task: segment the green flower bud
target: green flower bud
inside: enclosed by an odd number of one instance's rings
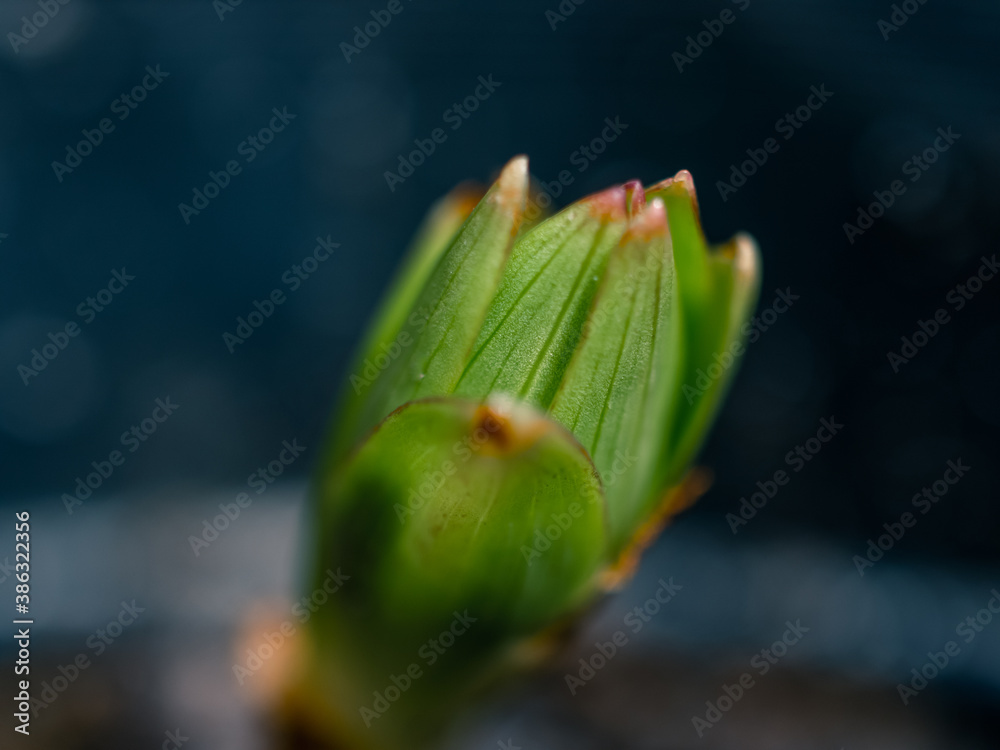
[[[505,652],[590,599],[598,589],[598,575],[606,562],[607,536],[605,499],[589,456],[569,432],[527,404],[496,399],[484,404],[457,398],[434,398],[409,402],[388,416],[341,469],[322,478],[317,523],[323,570],[334,557],[351,577],[333,605],[320,609],[311,623],[319,669],[314,680],[332,700],[341,730],[360,746],[395,747],[403,729],[411,746],[433,737],[443,721],[485,678],[505,669]]]
[[[329,731],[361,747],[392,747],[429,742],[463,702],[511,667],[533,638],[580,612],[630,560],[680,501],[667,491],[681,483],[734,373],[743,326],[757,298],[758,262],[754,242],[744,234],[710,252],[701,231],[693,183],[687,171],[646,190],[636,181],[595,194],[535,223],[524,220],[529,184],[526,158],[517,157],[471,211],[468,189],[444,199],[422,231],[361,349],[318,476],[315,513],[317,582],[332,565],[353,576],[337,599],[310,620],[309,631],[314,657],[308,682]]]

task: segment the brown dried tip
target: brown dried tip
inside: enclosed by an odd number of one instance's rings
[[[498,456],[509,456],[529,449],[546,435],[559,428],[547,418],[504,397],[496,397],[477,407],[473,413],[469,429],[477,444],[481,444],[480,451],[481,455]]]
[[[517,438],[515,429],[506,415],[495,409],[490,404],[482,404],[476,410],[469,430],[475,437],[486,433],[486,438],[483,446],[491,455],[495,455],[507,453]]]

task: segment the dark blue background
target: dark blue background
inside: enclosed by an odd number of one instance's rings
[[[996,253],[1000,198],[1000,7],[994,2],[928,0],[886,40],[876,23],[892,14],[891,2],[779,1],[622,3],[587,0],[553,29],[546,15],[559,1],[483,3],[401,0],[403,10],[348,64],[339,46],[387,3],[245,0],[221,19],[210,0],[147,2],[72,0],[16,52],[8,40],[39,7],[37,0],[5,0],[0,16],[0,506],[31,509],[38,550],[32,592],[39,616],[38,675],[50,679],[127,595],[149,604],[151,616],[36,726],[54,748],[155,746],[177,721],[208,748],[248,747],[254,725],[230,672],[235,634],[259,601],[296,591],[297,508],[355,345],[412,234],[433,201],[464,179],[488,181],[513,154],[527,153],[535,176],[549,183],[564,169],[574,177],[560,204],[634,177],[650,183],[689,168],[698,186],[704,229],[715,243],[745,229],[760,242],[764,270],[761,310],[785,287],[800,297],[750,349],[700,462],[715,471],[713,488],[651,550],[636,581],[603,611],[612,628],[659,576],[677,575],[687,592],[649,632],[646,650],[630,651],[571,709],[560,674],[539,678],[553,698],[523,698],[515,712],[538,721],[536,740],[562,721],[564,747],[651,747],[643,727],[693,742],[686,700],[701,708],[789,616],[816,623],[798,661],[750,700],[710,740],[741,747],[807,746],[858,746],[851,737],[933,735],[994,741],[999,651],[989,630],[919,702],[904,708],[894,686],[997,586],[1000,278],[955,313],[946,296]],[[195,558],[187,539],[293,438],[309,449],[221,542]],[[851,561],[958,458],[973,469],[893,548],[874,576],[859,578]],[[67,517],[61,499],[167,396],[180,408],[86,500],[86,511]],[[734,537],[726,518],[802,444],[831,416],[845,427]],[[962,136],[861,236],[850,243],[842,226],[903,174],[904,164],[947,127]],[[80,334],[25,387],[17,368],[70,320],[83,325]],[[177,208],[232,158],[243,170],[187,225]],[[941,307],[952,319],[896,374],[886,357]],[[288,299],[231,355],[222,338],[277,287]],[[448,139],[393,192],[383,175],[439,126]],[[51,166],[106,116],[115,129],[61,182]],[[771,136],[781,147],[725,201],[716,185]],[[281,277],[311,252],[319,235],[341,245],[296,292]],[[284,107],[296,117],[250,165],[237,148]],[[672,58],[726,8],[736,17],[681,73]],[[157,64],[170,75],[123,121],[110,108]],[[123,268],[136,279],[88,324],[75,311]],[[775,122],[806,102],[814,85],[834,93],[787,141]],[[481,75],[501,84],[456,131],[443,113],[474,92]],[[576,152],[601,134],[609,117],[629,126],[582,172]]]
[[[553,31],[544,13],[557,3],[461,4],[414,0],[348,64],[339,47],[380,3],[244,2],[221,20],[210,2],[76,2],[67,5],[18,52],[0,43],[0,281],[0,440],[6,501],[54,503],[167,394],[182,407],[92,498],[168,485],[184,488],[239,484],[288,437],[317,447],[356,340],[415,227],[432,201],[464,178],[488,180],[512,154],[527,153],[540,180],[569,168],[577,178],[560,202],[635,176],[651,183],[686,167],[696,176],[706,233],[717,242],[744,228],[758,238],[764,258],[763,305],[785,286],[802,297],[751,349],[702,461],[717,472],[713,491],[690,513],[721,519],[829,415],[845,423],[845,429],[738,538],[809,532],[861,545],[956,457],[974,468],[898,553],[956,559],[997,557],[997,281],[991,283],[896,375],[885,358],[996,248],[1000,155],[995,3],[930,1],[886,41],[875,23],[891,13],[888,2],[752,2],[742,13],[729,3],[583,4]],[[962,137],[872,228],[850,245],[841,226],[900,174],[902,164],[949,125]],[[317,235],[330,235],[341,248],[232,356],[221,338],[312,249]],[[15,369],[58,328],[123,265],[136,279],[26,388]],[[285,105],[297,118],[188,226],[176,207],[236,154],[238,145]],[[51,164],[157,63],[170,75],[72,174],[57,182]],[[390,193],[383,174],[441,123],[444,110],[473,92],[478,76],[492,75],[501,87],[403,184]],[[812,84],[835,94],[736,194],[723,201],[714,185],[775,131],[775,121],[805,102]],[[681,73],[670,58],[724,8],[734,8],[737,19]],[[584,173],[569,159],[616,115],[629,127]],[[0,9],[0,32],[17,31],[35,3],[10,2]]]

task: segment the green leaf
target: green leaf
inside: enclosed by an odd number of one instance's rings
[[[351,577],[332,606],[321,609],[310,623],[322,653],[317,671],[350,710],[343,720],[364,731],[354,707],[372,705],[373,695],[414,662],[423,669],[419,681],[372,724],[374,732],[389,731],[396,739],[449,717],[477,675],[491,670],[515,642],[576,608],[596,592],[597,575],[606,561],[606,507],[594,466],[571,433],[529,406],[494,400],[486,405],[450,397],[412,402],[390,415],[336,474],[328,474],[319,488],[317,528],[320,534],[318,572],[338,566]],[[448,629],[457,611],[476,620],[432,661],[422,646]]]
[[[383,349],[384,338],[365,357],[376,365],[370,383],[360,395],[357,416],[342,428],[348,433],[343,442],[351,444],[394,409],[412,399],[452,392],[500,279],[523,213],[528,185],[526,157],[517,157],[509,163],[436,263],[425,283],[416,279],[406,287],[408,292],[419,287],[419,293],[406,315],[404,328],[393,342]],[[400,317],[394,311],[389,313],[394,324]],[[406,303],[399,303],[398,308],[405,311]]]
[[[455,389],[456,394],[478,399],[493,393],[507,393],[544,409],[550,404],[582,334],[587,315],[611,251],[626,229],[625,190],[618,186],[578,202],[538,225],[515,243],[509,263],[470,356]]]
[[[707,346],[693,347],[685,382],[700,392],[682,394],[681,401],[684,412],[677,425],[675,448],[670,475],[678,479],[704,442],[712,422],[742,361],[742,354],[736,345],[742,346],[746,338],[743,329],[757,302],[759,291],[759,253],[753,239],[745,234],[738,234],[733,240],[714,249],[710,256],[710,275],[717,300],[717,308],[707,313],[705,327],[713,332],[714,336],[705,335],[703,341],[717,342],[710,352]],[[698,372],[707,373],[711,382],[707,389],[698,388]],[[712,377],[715,365],[723,369],[720,375]]]
[[[666,203],[669,226],[674,245],[677,274],[677,294],[682,320],[681,328],[685,351],[678,386],[681,393],[666,465],[665,480],[671,485],[679,481],[703,442],[741,358],[734,356],[728,367],[721,367],[734,343],[741,343],[744,337],[741,329],[756,302],[759,285],[759,258],[755,243],[748,235],[739,235],[726,245],[710,251],[701,228],[693,180],[688,172],[682,171],[676,176],[648,189],[646,198],[659,197]],[[713,378],[708,375],[714,364],[719,367],[719,375]]]
[[[464,183],[436,202],[421,226],[390,286],[381,301],[351,367],[348,381],[343,393],[334,428],[333,452],[341,457],[351,446],[363,430],[358,424],[370,384],[366,371],[380,372],[373,360],[391,350],[402,332],[411,338],[423,316],[414,313],[418,298],[444,252],[448,249],[462,226],[483,196],[483,191]]]
[[[588,450],[603,480],[608,501],[612,556],[622,550],[657,503],[662,479],[662,457],[667,453],[679,365],[679,317],[674,310],[675,268],[664,204],[658,197],[645,208],[634,206],[631,226],[612,254],[586,328],[586,334],[574,356],[551,409],[552,416],[571,430]]]

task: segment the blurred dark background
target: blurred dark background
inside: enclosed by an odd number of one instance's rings
[[[955,577],[928,596],[904,598],[892,621],[913,628],[947,610],[943,628],[920,631],[890,663],[890,687],[947,638],[955,621],[984,605],[998,572],[1000,278],[988,282],[956,311],[954,291],[996,253],[1000,197],[1000,7],[990,1],[902,3],[914,13],[893,30],[891,3],[807,1],[715,3],[512,2],[479,4],[400,0],[402,11],[347,62],[342,47],[386,2],[102,2],[70,0],[28,39],[22,17],[40,13],[40,3],[6,0],[0,12],[0,331],[0,448],[4,507],[49,513],[67,539],[97,532],[78,519],[120,502],[144,530],[179,496],[209,514],[213,491],[224,501],[288,438],[310,447],[282,480],[289,492],[308,476],[353,347],[416,226],[434,200],[463,179],[489,180],[511,155],[527,153],[533,174],[547,183],[567,169],[575,179],[558,204],[632,177],[651,183],[686,168],[695,176],[706,234],[717,243],[744,229],[758,240],[763,258],[762,311],[786,287],[800,298],[751,346],[700,462],[715,471],[712,490],[667,533],[705,541],[689,559],[713,550],[731,561],[783,548],[781,571],[795,569],[817,549],[829,550],[833,576],[860,591],[893,570],[912,588],[940,575]],[[963,656],[986,674],[955,670],[943,695],[947,719],[977,737],[1000,692],[999,624]],[[862,580],[852,561],[958,458],[973,468]],[[61,499],[167,396],[180,407],[69,517]],[[230,352],[222,338],[282,281],[282,275],[312,252],[318,235],[341,245],[246,341]],[[145,565],[142,546],[109,534],[104,545],[79,540],[78,566],[100,559],[102,571]],[[735,536],[725,516],[782,468],[792,479]],[[438,126],[449,136],[406,181],[389,189],[384,175]],[[233,158],[243,170],[187,224],[178,208]],[[951,319],[896,373],[887,357],[942,307]],[[800,472],[791,471],[785,457],[832,417],[845,426]],[[897,179],[906,191],[852,243],[843,229]],[[772,136],[780,147],[724,200],[717,185]],[[36,376],[17,370],[72,320],[81,330]],[[107,116],[115,128],[69,174],[52,168]],[[473,93],[481,75],[501,84],[453,131],[444,112]],[[295,116],[249,164],[240,144],[272,121],[274,107]],[[99,314],[76,313],[123,268],[135,279]],[[725,12],[735,19],[679,72],[676,55]],[[948,129],[960,136],[912,183],[912,160]],[[581,162],[579,152],[616,117],[628,127],[593,160]],[[775,127],[807,102],[813,86],[833,93],[799,128]],[[146,67],[168,73],[122,120],[121,95],[150,79]],[[195,509],[164,549],[190,563],[186,537],[203,516]],[[835,595],[818,584],[796,593],[799,602]],[[864,651],[847,649],[839,663],[865,663]],[[111,585],[96,574],[79,585]],[[777,576],[767,590],[782,602]],[[846,598],[840,616],[859,605]]]

